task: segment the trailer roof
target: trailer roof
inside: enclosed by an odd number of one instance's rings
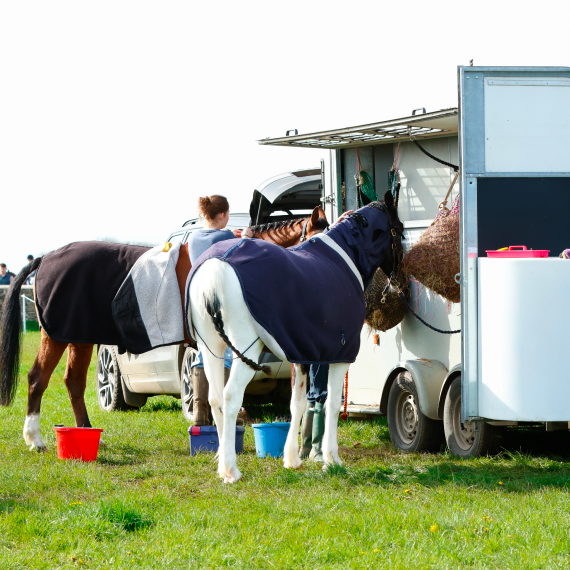
[[[458,132],[458,108],[451,108],[434,112],[420,114],[402,118],[364,125],[313,133],[275,138],[268,138],[256,141],[261,145],[290,146],[308,148],[325,148],[334,149],[396,142],[409,140],[410,136],[425,138],[444,136]]]

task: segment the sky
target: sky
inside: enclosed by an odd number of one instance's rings
[[[0,260],[17,273],[30,253],[37,256],[74,241],[100,239],[149,244],[161,243],[186,220],[197,216],[197,197],[217,193],[228,196],[232,212],[247,212],[253,190],[268,177],[295,169],[318,166],[329,151],[259,146],[257,139],[282,136],[291,128],[303,133],[362,124],[410,115],[413,109],[423,107],[430,111],[457,106],[457,65],[477,65],[570,66],[568,27],[570,3],[517,1],[389,2],[360,0],[216,1],[133,0],[61,1],[4,1],[0,5]]]

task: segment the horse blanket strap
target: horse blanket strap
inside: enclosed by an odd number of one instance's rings
[[[111,307],[114,297],[138,259],[150,249],[145,247],[95,241],[84,241],[71,243],[43,256],[35,281],[36,305],[41,326],[52,340],[67,343],[78,343],[120,345],[124,342],[113,318]]]
[[[301,245],[285,249],[266,241],[250,239],[224,241],[215,244],[196,261],[189,275],[186,292],[186,307],[189,299],[189,288],[202,263],[212,258],[228,263],[237,275],[245,301],[253,318],[263,329],[262,340],[266,333],[273,337],[291,363],[306,364],[327,364],[355,361],[360,347],[360,337],[365,315],[363,283],[372,276],[381,262],[390,244],[390,234],[386,213],[378,208],[367,206],[358,211],[366,217],[367,227],[363,227],[349,217],[332,227],[325,237],[321,234],[305,241]],[[194,331],[191,322],[186,324],[189,332]]]
[[[184,342],[183,313],[176,270],[181,243],[177,243],[170,247],[158,246],[149,250],[137,260],[115,296],[112,305],[113,316],[122,340],[120,344],[133,354],[140,354],[155,348]]]

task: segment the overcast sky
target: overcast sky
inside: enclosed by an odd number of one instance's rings
[[[199,195],[218,193],[228,196],[232,211],[247,211],[254,187],[279,172],[318,165],[328,151],[259,147],[257,139],[284,135],[286,130],[297,128],[300,133],[355,125],[409,115],[418,106],[432,111],[457,105],[457,66],[474,59],[475,65],[570,65],[568,2],[509,2],[501,1],[453,2],[309,1],[153,1],[22,1],[0,2],[0,259],[16,272],[25,264],[26,254],[39,255],[73,241],[105,238],[154,244],[164,241],[173,229],[195,215]]]

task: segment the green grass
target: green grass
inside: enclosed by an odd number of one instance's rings
[[[246,430],[245,453],[237,461],[245,477],[237,485],[225,486],[217,479],[213,455],[189,456],[186,424],[176,400],[166,397],[154,398],[139,412],[102,414],[98,409],[94,387],[94,362],[89,373],[87,403],[93,425],[104,429],[105,446],[93,464],[57,460],[53,424],[73,425],[72,412],[62,380],[65,362],[60,363],[44,397],[42,411],[42,432],[50,451],[44,455],[28,451],[21,437],[26,403],[25,374],[33,361],[39,340],[38,332],[26,335],[20,388],[13,408],[0,410],[0,568],[306,568],[450,568],[570,568],[570,444],[569,433],[528,430],[524,432],[510,431],[505,441],[508,449],[498,457],[459,461],[443,452],[435,455],[401,455],[391,446],[385,421],[342,423],[339,432],[345,466],[323,471],[310,463],[297,471],[286,471],[278,460],[256,458],[251,428]],[[266,409],[254,413],[259,418],[272,412]]]

